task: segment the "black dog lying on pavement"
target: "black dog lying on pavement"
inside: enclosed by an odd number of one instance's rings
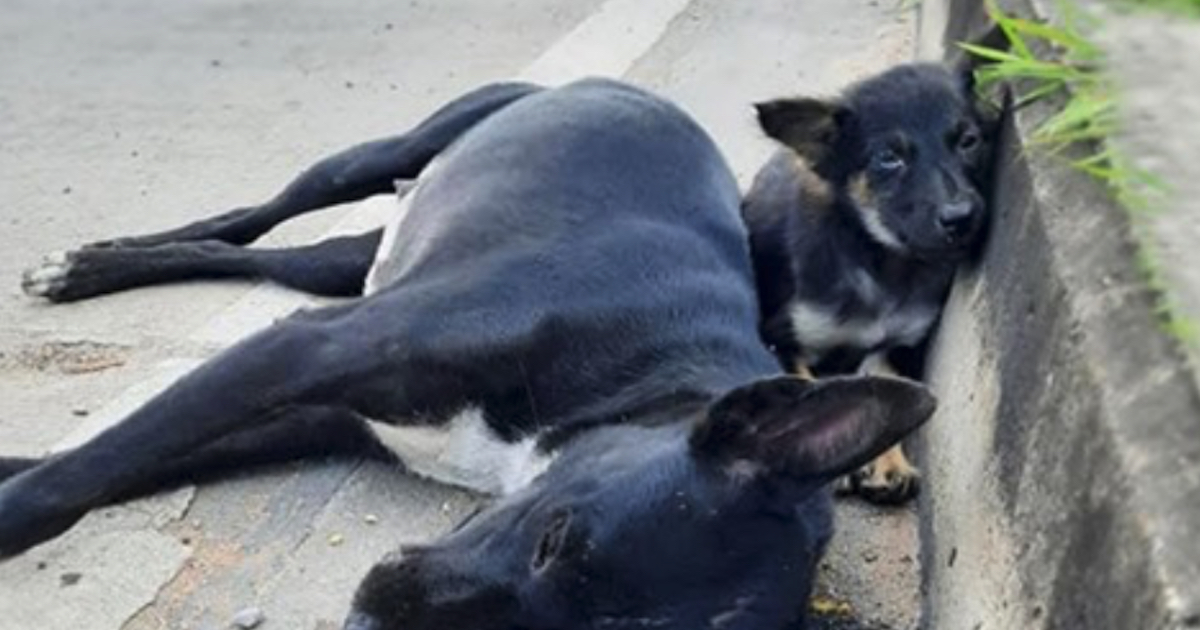
[[[781,375],[777,360],[760,341],[753,275],[733,177],[712,141],[680,109],[619,82],[590,80],[551,90],[512,84],[489,86],[454,101],[407,134],[353,148],[307,170],[273,201],[159,235],[108,242],[68,254],[26,276],[27,291],[62,301],[152,283],[209,275],[260,275],[315,292],[346,294],[368,286],[362,299],[293,316],[223,352],[86,445],[42,460],[0,459],[0,557],[11,556],[58,535],[94,507],[238,466],[340,452],[393,458],[419,474],[504,496],[440,541],[383,558],[359,587],[346,627],[357,630],[661,628],[777,629],[803,627],[814,567],[832,530],[828,482],[870,461],[930,417],[935,402],[922,386],[902,379],[863,377],[811,382]],[[290,250],[263,251],[239,247],[294,214],[389,191],[394,181],[420,176],[387,230]]]
[[[807,98],[777,100],[757,105],[762,130],[786,146],[760,171],[742,206],[748,227],[763,318],[762,335],[788,368],[802,375],[849,372],[894,373],[891,363],[907,366],[907,376],[919,377],[920,351],[937,321],[957,267],[980,240],[986,213],[982,195],[990,167],[989,143],[996,120],[983,112],[974,96],[969,68],[954,72],[939,64],[901,65],[851,87],[841,99],[830,101]],[[847,479],[849,486],[869,500],[885,503],[902,502],[916,494],[918,476],[898,445]]]

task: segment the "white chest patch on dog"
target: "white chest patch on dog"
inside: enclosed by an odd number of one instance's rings
[[[494,495],[510,494],[526,486],[549,466],[554,457],[536,451],[534,438],[530,438],[517,442],[505,442],[486,425],[481,409],[473,407],[464,410],[447,422],[436,426],[401,426],[369,420],[369,425],[379,441],[399,458],[412,473],[440,482]]]
[[[876,318],[852,318],[840,322],[833,314],[819,308],[795,301],[788,310],[794,334],[806,351],[805,360],[816,361],[829,349],[846,346],[864,349],[873,349],[885,343],[889,345],[912,345],[919,341],[932,325],[938,310],[929,308],[903,308],[892,311]]]

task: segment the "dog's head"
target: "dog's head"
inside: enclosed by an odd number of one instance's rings
[[[955,259],[969,250],[977,239],[985,222],[985,205],[981,190],[987,174],[993,122],[976,102],[970,70],[951,70],[942,65],[917,63],[898,66],[850,87],[841,99],[825,100],[806,98],[783,99],[757,104],[759,122],[766,133],[786,145],[856,213],[859,224],[872,239],[895,253],[928,259]]]
[[[802,610],[815,563],[831,531],[829,497],[821,488],[831,479],[862,465],[922,423],[933,412],[934,400],[921,385],[897,379],[849,378],[812,383],[784,376],[734,389],[697,416],[656,428],[621,426],[597,429],[569,444],[550,469],[529,487],[484,510],[433,545],[403,549],[375,566],[360,586],[346,628],[352,630],[561,630],[654,628],[688,630],[700,627],[781,628]]]

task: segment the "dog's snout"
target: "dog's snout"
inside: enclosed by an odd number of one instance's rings
[[[355,611],[350,614],[343,627],[343,630],[379,630],[381,627],[380,623],[373,617],[363,613]]]
[[[938,223],[948,236],[958,237],[968,232],[974,217],[974,205],[968,200],[962,200],[948,203],[942,206],[938,214]]]

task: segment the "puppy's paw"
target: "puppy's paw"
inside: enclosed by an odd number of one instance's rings
[[[899,505],[907,502],[918,496],[920,485],[920,475],[918,470],[908,462],[902,451],[897,447],[888,451],[870,463],[851,474],[848,482],[854,492],[869,502],[881,505]]]
[[[41,264],[24,272],[21,283],[22,289],[28,296],[45,298],[53,301],[60,301],[60,297],[68,285],[68,280],[74,263],[72,254],[68,252],[59,252],[45,257]]]

